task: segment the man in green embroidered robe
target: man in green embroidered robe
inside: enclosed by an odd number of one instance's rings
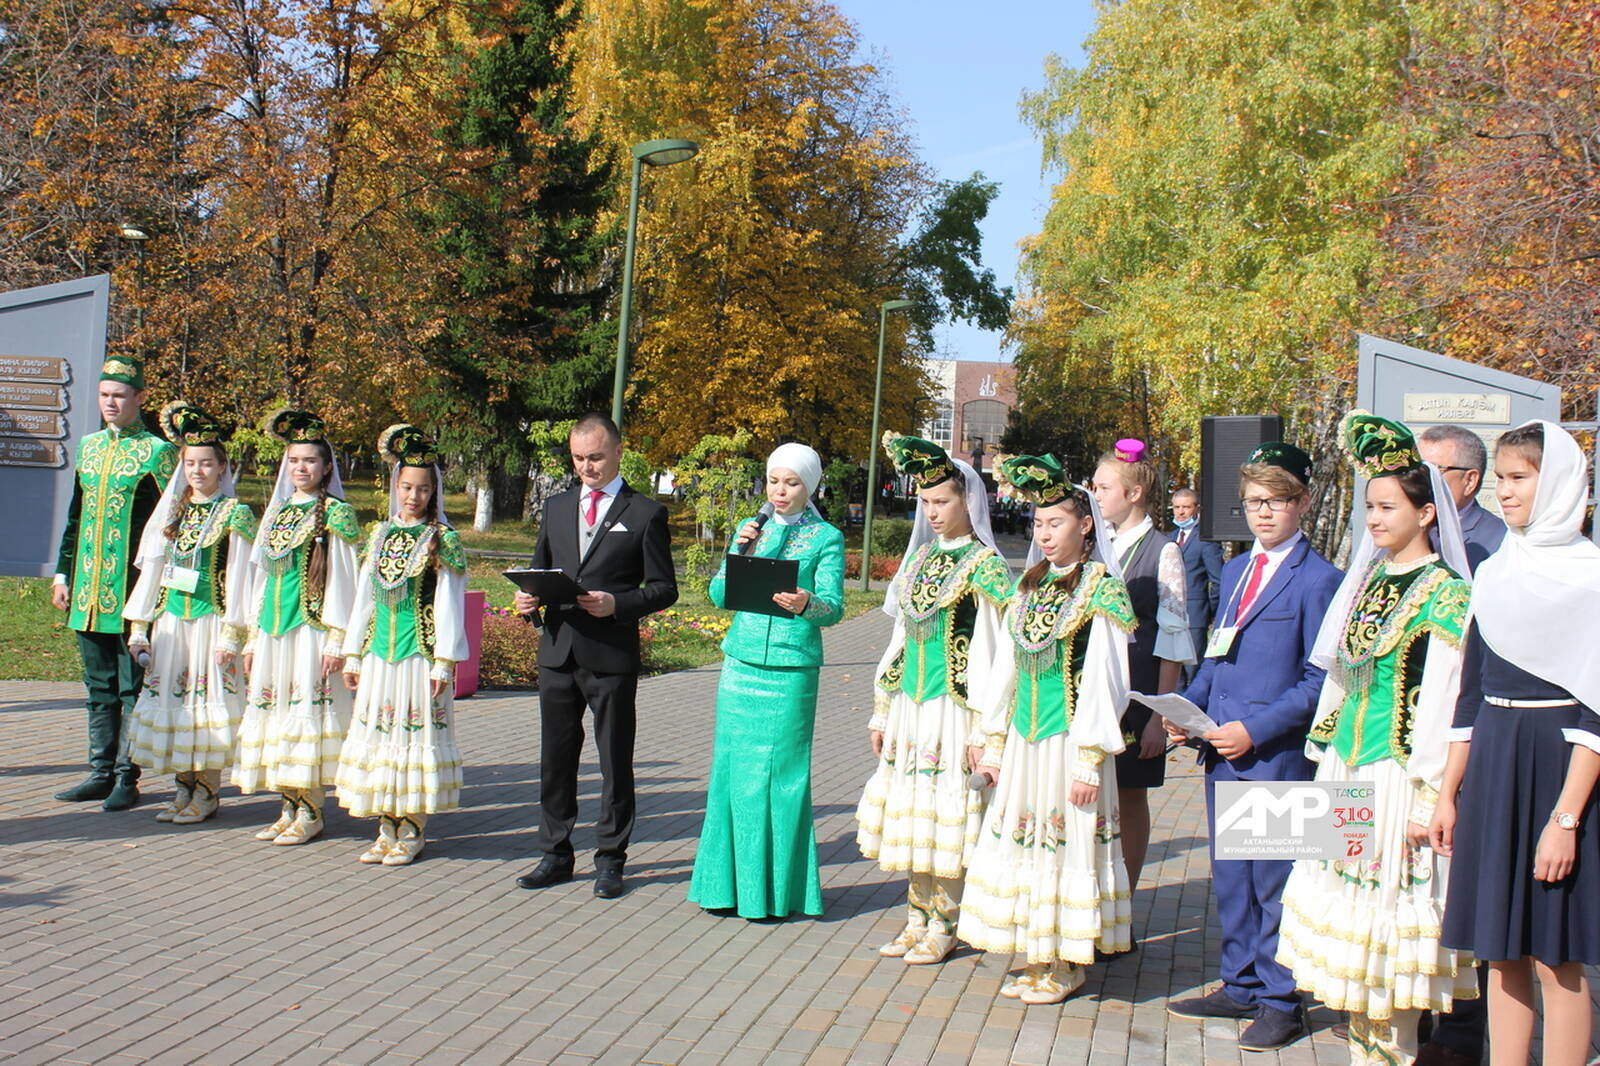
[[[135,579],[134,558],[144,528],[179,460],[176,449],[143,426],[141,410],[146,393],[142,364],[134,357],[114,356],[105,361],[98,388],[98,405],[107,427],[81,439],[75,460],[76,480],[57,563],[53,593],[54,606],[68,613],[68,625],[77,633],[87,691],[90,775],[82,783],[55,796],[65,802],[102,800],[106,810],[124,810],[138,803],[138,771],[122,742],[124,714],[134,706],[142,680],[142,667],[131,657],[125,639],[124,606]]]

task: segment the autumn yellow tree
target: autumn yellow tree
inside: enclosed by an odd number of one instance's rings
[[[692,164],[651,172],[640,220],[636,299],[643,314],[631,391],[633,429],[659,460],[683,455],[706,433],[747,426],[760,447],[788,438],[805,439],[834,454],[866,455],[879,301],[894,297],[906,270],[900,241],[910,216],[932,187],[876,69],[859,59],[854,28],[833,6],[813,0],[590,0],[574,38],[578,99],[586,122],[603,131],[621,157],[634,142],[668,136],[690,137],[702,147]],[[885,376],[885,424],[909,426],[924,385],[899,320]]]

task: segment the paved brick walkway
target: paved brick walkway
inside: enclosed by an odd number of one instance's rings
[[[220,817],[195,828],[153,822],[171,780],[148,781],[147,805],[125,814],[53,802],[51,793],[79,779],[83,725],[76,685],[0,682],[0,1057],[12,1062],[203,1063],[808,1063],[1331,1064],[1346,1061],[1324,1011],[1312,1015],[1321,1032],[1279,1055],[1240,1055],[1234,1026],[1169,1019],[1166,999],[1203,987],[1215,955],[1199,776],[1176,756],[1158,800],[1152,857],[1135,909],[1141,952],[1093,970],[1087,989],[1062,1006],[1025,1008],[996,994],[1010,961],[961,950],[941,967],[909,967],[874,953],[899,928],[903,884],[858,856],[852,811],[871,764],[864,732],[870,677],[889,627],[875,611],[829,631],[818,716],[814,791],[827,914],[822,919],[764,923],[712,916],[685,902],[709,760],[715,667],[645,680],[640,691],[638,830],[628,865],[630,894],[609,904],[592,898],[588,857],[599,778],[591,744],[584,764],[578,881],[532,894],[512,882],[532,864],[538,757],[535,698],[521,694],[481,695],[460,703],[458,727],[467,766],[466,809],[434,818],[424,860],[401,870],[357,864],[374,823],[353,821],[331,802],[327,837],[304,848],[272,848],[249,837],[276,814],[275,800],[226,793]]]

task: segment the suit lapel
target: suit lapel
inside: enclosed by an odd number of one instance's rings
[[[1248,624],[1256,618],[1269,603],[1282,593],[1292,579],[1294,570],[1302,563],[1309,551],[1309,542],[1302,535],[1283,563],[1279,566],[1267,585],[1257,596],[1248,613],[1240,622],[1241,627]]]
[[[577,542],[577,492],[570,490],[551,499],[547,507],[547,520],[550,524],[549,535],[552,547],[552,561],[556,567],[574,573],[579,560],[580,547]]]
[[[578,568],[580,572],[600,550],[605,541],[606,535],[622,518],[632,501],[634,494],[625,483],[608,508],[606,514],[594,531],[589,544],[582,552],[582,556]],[[572,525],[576,531],[576,514]]]

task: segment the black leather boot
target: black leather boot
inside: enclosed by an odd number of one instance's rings
[[[78,785],[56,794],[54,798],[59,801],[68,802],[81,802],[102,800],[109,796],[113,790],[114,784],[113,778],[109,775],[92,774]]]
[[[127,810],[139,804],[140,797],[137,787],[137,775],[125,775],[119,774],[102,805],[103,809],[109,811]]]

